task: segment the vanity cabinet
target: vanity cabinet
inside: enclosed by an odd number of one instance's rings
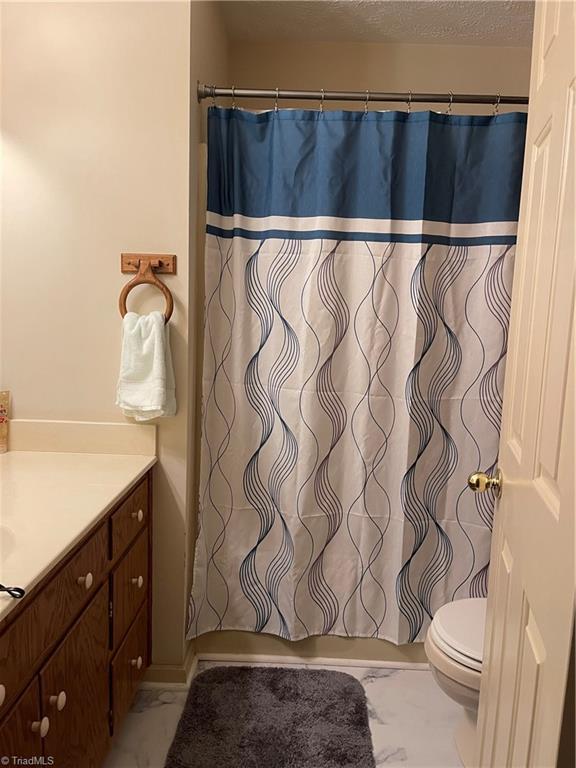
[[[102,765],[113,735],[128,710],[150,660],[151,574],[151,475],[150,471],[126,495],[26,597],[22,599],[0,624],[0,755],[52,758],[55,768],[98,768]]]
[[[48,581],[42,589],[35,589],[20,602],[6,618],[8,625],[3,631],[0,623],[0,683],[5,687],[5,699],[0,711],[1,718],[5,709],[21,687],[21,682],[32,668],[37,667],[45,655],[46,649],[54,647],[94,593],[95,587],[106,579],[109,568],[108,541],[108,528],[105,522],[99,525],[95,532],[72,554],[53,577],[48,576]]]

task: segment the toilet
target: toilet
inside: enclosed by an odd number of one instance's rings
[[[480,687],[487,598],[470,598],[455,601],[442,606],[435,614],[425,640],[425,650],[435,680],[445,693],[464,708],[462,720],[455,733],[456,744],[464,766],[473,766],[476,735],[476,726]]]

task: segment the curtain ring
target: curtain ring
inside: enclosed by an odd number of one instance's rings
[[[215,107],[217,106],[216,100],[215,89],[216,91],[215,85],[212,85],[211,88],[211,94],[212,102],[212,106]]]
[[[324,106],[325,92],[323,88],[321,90],[320,113],[321,112],[323,113],[324,110]]]
[[[446,111],[446,114],[450,115],[452,114],[452,110],[453,100],[454,95],[452,91],[449,91],[450,100],[449,103],[448,107]]]
[[[231,88],[232,94],[232,108],[235,109],[237,108],[235,98],[235,87],[233,84]]]
[[[366,90],[366,95],[364,113],[367,114],[368,112],[368,104],[370,95],[370,91],[368,90]]]
[[[407,102],[407,111],[409,115],[411,112],[412,95],[412,91],[410,89],[408,93],[409,95]]]
[[[498,115],[501,98],[501,94],[499,92],[497,95],[497,99],[494,105],[493,115],[495,116]]]
[[[275,92],[276,92],[274,104],[274,110],[277,114],[278,110],[279,89],[280,88],[276,87]]]

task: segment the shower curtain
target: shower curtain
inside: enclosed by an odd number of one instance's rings
[[[382,638],[398,643],[422,640],[434,611],[449,600],[486,594],[494,498],[467,490],[467,475],[478,469],[490,472],[496,464],[526,115],[456,116],[434,113],[281,110],[259,113],[212,107],[208,117],[208,194],[200,511],[188,629],[189,638],[212,630],[233,629],[270,633],[294,640],[316,634]]]

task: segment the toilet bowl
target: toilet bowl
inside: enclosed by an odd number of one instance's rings
[[[463,716],[455,734],[456,744],[464,766],[473,766],[476,735],[476,725],[480,688],[486,608],[486,598],[470,598],[455,601],[445,605],[436,612],[425,639],[425,650],[434,677],[440,688],[451,698],[463,707]]]

